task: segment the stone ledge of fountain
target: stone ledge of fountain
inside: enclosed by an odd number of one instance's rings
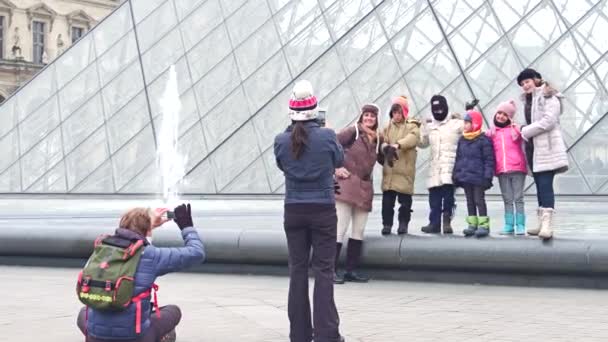
[[[591,240],[555,239],[545,243],[536,238],[486,238],[481,240],[456,236],[423,236],[409,235],[403,236],[392,235],[387,237],[373,236],[366,239],[362,263],[366,268],[412,271],[471,272],[480,273],[577,276],[608,277],[608,240]],[[211,229],[198,229],[205,244],[208,264],[226,264],[286,266],[288,253],[283,230]],[[32,230],[26,229],[15,230],[5,229],[0,231],[0,257],[21,257],[86,259],[92,251],[93,241],[101,234],[113,232],[107,229],[57,228],[38,227]],[[175,229],[155,233],[153,243],[159,246],[183,246],[179,231]]]

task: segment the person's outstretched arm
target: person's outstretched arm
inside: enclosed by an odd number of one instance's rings
[[[192,222],[191,209],[190,204],[187,205],[183,204],[175,208],[175,221],[181,231],[181,234],[185,244],[183,247],[162,248],[153,246],[146,249],[145,253],[153,253],[154,265],[156,275],[159,276],[172,272],[179,271],[191,266],[202,263],[205,258],[205,253],[204,246]]]

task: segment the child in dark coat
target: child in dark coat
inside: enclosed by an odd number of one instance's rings
[[[469,236],[484,237],[489,235],[490,227],[490,222],[487,212],[487,208],[485,200],[485,191],[492,187],[492,179],[494,174],[495,164],[493,147],[492,143],[486,135],[482,133],[482,114],[476,111],[471,110],[466,113],[464,119],[465,123],[463,137],[461,137],[458,143],[454,168],[453,175],[454,184],[463,188],[465,192],[467,204],[468,214],[467,220],[468,226],[463,232],[465,236]]]

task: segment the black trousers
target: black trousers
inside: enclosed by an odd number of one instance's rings
[[[468,216],[487,216],[487,208],[485,198],[485,189],[481,186],[479,186],[468,184],[463,185],[465,193],[467,204]]]
[[[159,308],[160,314],[160,319],[154,313],[150,317],[151,324],[149,329],[145,333],[135,340],[120,340],[120,342],[159,342],[161,338],[173,330],[179,323],[181,319],[181,311],[178,306],[172,305],[168,305]],[[85,312],[86,308],[82,308],[77,319],[77,325],[81,332],[85,335],[86,327],[86,314]],[[114,342],[117,340],[110,340],[98,339],[88,336],[86,338],[86,342]]]
[[[401,193],[391,190],[383,192],[382,205],[382,220],[383,226],[392,226],[394,218],[394,208],[396,199],[398,199],[400,206],[398,214],[398,218],[399,222],[409,223],[411,219],[412,197],[411,195]]]
[[[335,205],[317,204],[285,204],[284,227],[287,239],[289,258],[288,256],[290,279],[288,301],[288,314],[290,322],[290,342],[310,342],[314,337],[314,342],[332,342],[339,341],[339,318],[334,299],[334,264],[336,252],[337,220]],[[313,297],[314,319],[314,329],[311,318],[311,309],[309,297],[309,288],[308,273],[311,248],[312,246],[312,267],[315,280]]]

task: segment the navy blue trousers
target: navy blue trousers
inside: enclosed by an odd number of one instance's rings
[[[539,207],[546,208],[554,208],[555,204],[555,200],[554,189],[553,185],[555,173],[554,171],[546,171],[544,172],[533,173],[533,177],[535,182],[536,187],[537,197]]]
[[[441,221],[442,213],[448,213],[452,215],[454,210],[455,204],[455,200],[454,196],[455,188],[452,184],[447,184],[438,187],[434,187],[429,189],[429,203],[430,207],[429,220],[430,224],[434,226],[441,226]]]

